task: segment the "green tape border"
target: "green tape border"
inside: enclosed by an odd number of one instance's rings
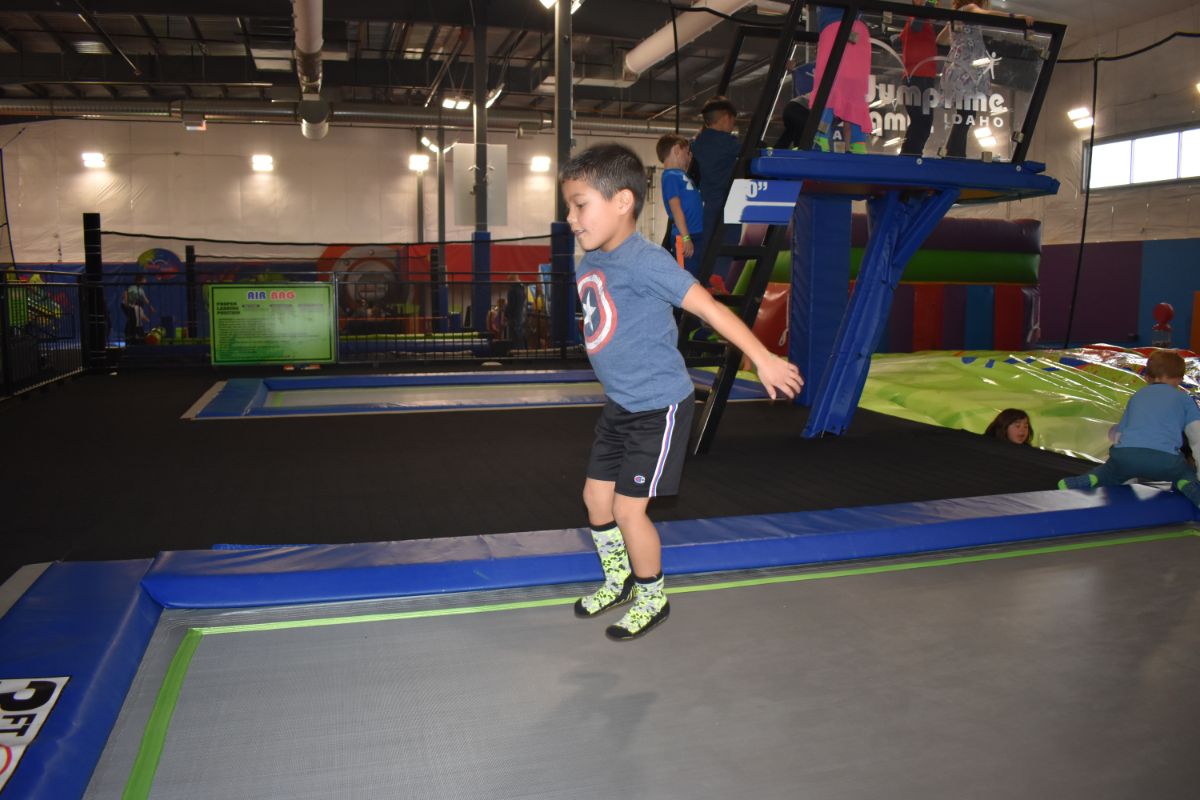
[[[351,624],[445,617],[549,607],[571,604],[575,598],[547,599],[451,608],[210,627],[196,627],[188,630],[170,663],[146,726],[133,767],[122,796],[123,800],[147,800],[165,744],[167,732],[195,651],[205,636],[333,626]],[[1093,541],[1075,542],[994,553],[984,553],[918,561],[754,578],[673,588],[668,592],[672,595],[901,572],[922,569],[980,563],[1043,555],[1098,549],[1133,544],[1200,537],[1200,531],[1178,530]]]

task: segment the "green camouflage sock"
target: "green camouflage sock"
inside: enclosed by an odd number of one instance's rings
[[[669,614],[669,604],[665,595],[663,578],[661,572],[652,582],[637,581],[635,585],[633,605],[619,621],[606,629],[606,636],[616,640],[628,640],[642,635],[667,618]]]
[[[614,525],[610,528],[598,531],[592,528],[591,535],[599,556],[605,577],[605,583],[595,593],[578,599],[575,605],[575,614],[579,617],[592,617],[631,600],[634,587],[634,580],[623,538],[619,528]]]

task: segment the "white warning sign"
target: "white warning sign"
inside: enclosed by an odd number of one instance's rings
[[[67,677],[0,679],[0,792],[3,790],[29,745],[34,741],[68,681]]]

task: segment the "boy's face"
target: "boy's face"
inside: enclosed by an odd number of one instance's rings
[[[689,168],[692,158],[691,152],[689,147],[681,144],[677,144],[672,149],[669,155],[669,159],[673,166],[685,171]]]
[[[586,251],[600,249],[605,252],[610,252],[623,242],[633,230],[635,226],[633,215],[634,200],[632,192],[627,189],[619,190],[609,199],[587,182],[579,180],[565,180],[561,188],[568,208],[567,220],[581,247]]]

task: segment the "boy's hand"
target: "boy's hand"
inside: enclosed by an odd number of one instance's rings
[[[777,399],[777,392],[782,394],[789,398],[794,398],[804,385],[804,381],[796,366],[785,360],[772,354],[762,363],[756,364],[759,379],[766,389],[769,396],[772,400]]]
[[[694,243],[690,238],[682,240],[681,248],[684,258],[690,258],[694,255],[695,249]]]

